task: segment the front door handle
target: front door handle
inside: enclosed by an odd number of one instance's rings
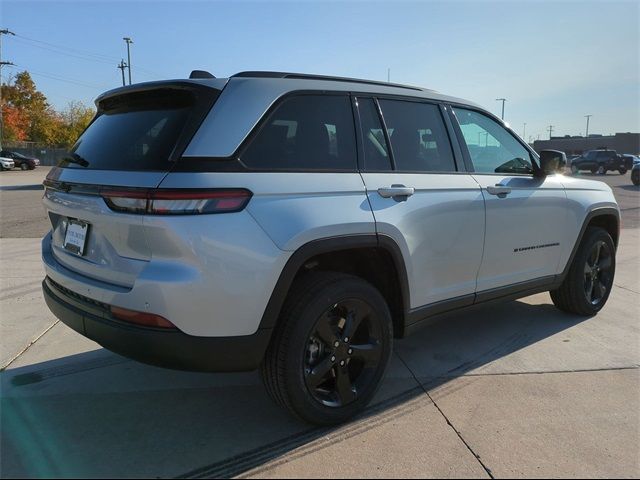
[[[392,198],[397,201],[404,201],[410,196],[414,194],[415,190],[413,187],[408,187],[401,185],[394,184],[390,187],[386,187],[380,188],[378,190],[379,195],[384,198]]]
[[[492,195],[496,195],[500,198],[505,198],[512,191],[510,187],[504,186],[500,184],[496,184],[495,186],[488,186],[486,189],[488,193]]]

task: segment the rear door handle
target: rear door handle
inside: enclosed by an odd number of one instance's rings
[[[407,187],[403,185],[397,185],[395,184],[390,187],[386,187],[380,188],[378,190],[379,195],[384,198],[392,198],[397,201],[404,201],[410,196],[414,194],[415,190],[413,187]]]
[[[500,198],[504,198],[513,190],[509,187],[498,184],[494,185],[496,186],[488,186],[486,189],[488,193],[492,195],[496,195]]]

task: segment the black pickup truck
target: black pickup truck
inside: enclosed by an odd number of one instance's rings
[[[595,174],[605,174],[609,171],[617,170],[620,174],[624,175],[627,171],[631,169],[633,165],[633,161],[620,155],[615,150],[601,149],[596,150],[591,150],[574,159],[571,163],[571,172],[575,174],[582,170],[588,170]]]

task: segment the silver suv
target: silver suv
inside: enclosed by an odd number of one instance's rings
[[[97,99],[98,114],[64,160],[47,176],[43,201],[53,229],[41,242],[46,275],[42,286],[48,306],[66,325],[113,351],[140,361],[171,368],[206,371],[239,371],[260,368],[267,389],[274,400],[304,420],[319,424],[341,423],[365,407],[378,388],[391,355],[393,338],[402,338],[447,312],[494,300],[511,300],[547,290],[560,310],[580,315],[594,315],[605,305],[613,283],[620,214],[610,188],[603,183],[558,175],[558,152],[545,151],[539,156],[501,121],[477,105],[421,88],[353,79],[270,72],[244,72],[223,80],[198,72],[189,79],[141,84],[109,91]]]

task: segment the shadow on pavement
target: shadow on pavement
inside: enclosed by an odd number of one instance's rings
[[[426,400],[423,388],[430,389],[576,325],[582,319],[562,314],[549,304],[533,305],[519,301],[501,305],[487,306],[449,316],[405,340],[397,341],[395,347],[397,353],[380,393],[372,406],[357,419],[340,429],[315,428],[295,420],[268,399],[256,374],[200,374],[159,369],[127,360],[102,349],[2,372],[2,430],[0,468],[3,477],[100,477],[143,476],[227,477],[238,475],[308,443],[339,431],[342,438],[352,436],[411,411],[417,399]],[[419,385],[414,376],[425,384]]]

